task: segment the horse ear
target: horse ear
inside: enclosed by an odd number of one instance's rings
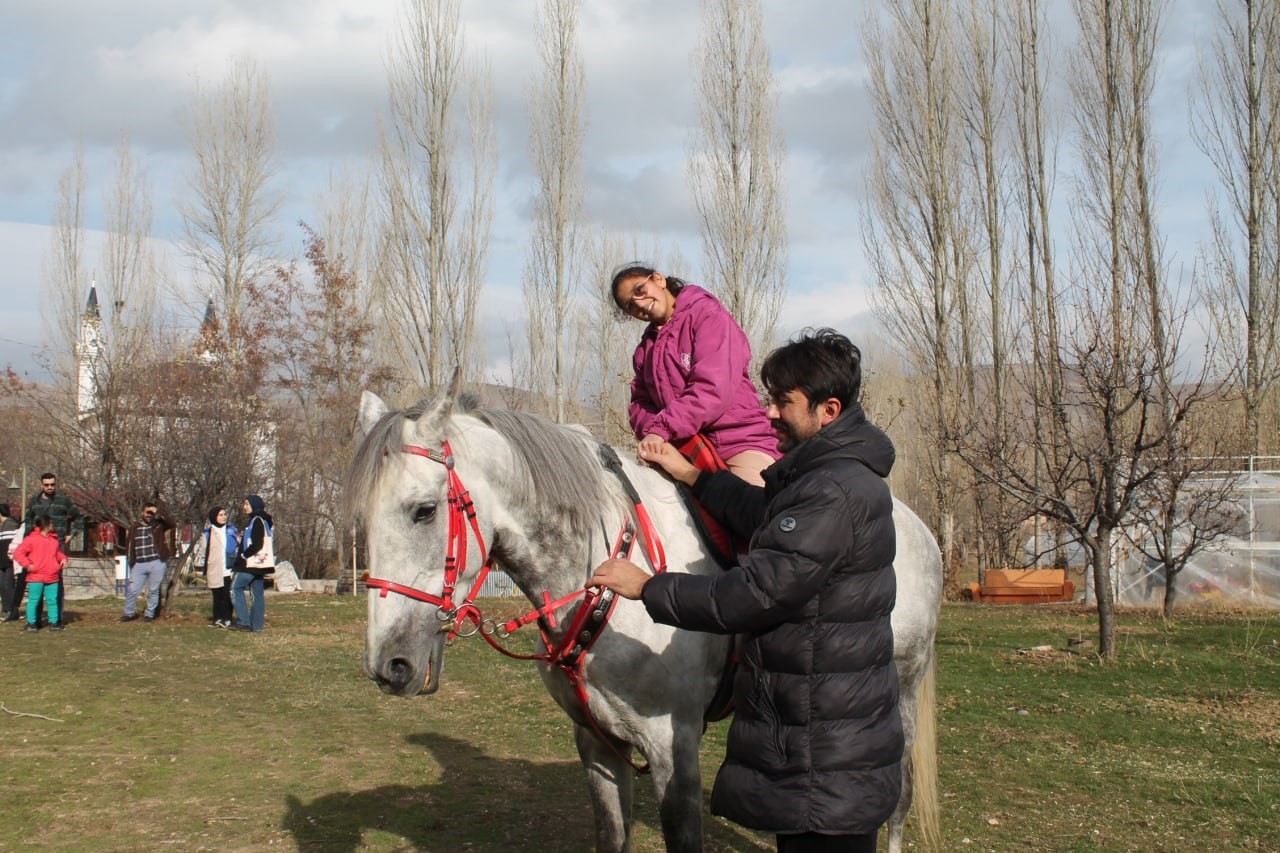
[[[452,402],[457,398],[461,385],[461,369],[460,365],[455,365],[451,378],[448,390],[446,395],[452,407]]]
[[[418,420],[417,434],[425,440],[439,433],[444,422],[450,417],[461,386],[461,372],[460,367],[455,367],[447,391],[436,398],[430,409],[423,414]]]
[[[363,434],[368,435],[376,424],[389,410],[384,401],[378,395],[366,389],[362,394],[359,406],[359,424]]]

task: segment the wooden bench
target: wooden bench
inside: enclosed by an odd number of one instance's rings
[[[986,571],[985,584],[969,583],[967,590],[972,600],[996,603],[1033,603],[1071,601],[1074,593],[1074,583],[1066,578],[1066,571],[1062,569],[993,569]]]

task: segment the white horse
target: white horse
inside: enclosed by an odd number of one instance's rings
[[[566,632],[588,627],[576,675],[563,665],[539,664],[547,689],[575,724],[576,745],[590,784],[597,850],[622,851],[631,847],[632,748],[642,753],[651,770],[667,850],[702,850],[702,789],[698,752],[705,716],[725,666],[731,638],[654,624],[640,603],[618,599],[594,602],[602,617],[584,611],[585,622],[570,628],[583,585],[593,568],[616,550],[625,518],[638,528],[648,562],[662,562],[658,539],[670,570],[704,574],[722,571],[702,543],[695,524],[670,479],[623,456],[616,472],[605,466],[619,455],[603,448],[581,428],[560,426],[533,415],[503,410],[478,410],[468,398],[456,399],[456,381],[448,393],[403,411],[390,411],[378,397],[366,392],[359,413],[364,435],[347,476],[347,507],[366,531],[370,590],[364,670],[385,692],[405,696],[434,693],[440,683],[446,637],[472,624],[492,635],[494,627],[463,596],[480,573],[482,559],[466,560],[468,545],[496,560],[541,613],[539,649],[567,649],[580,641]],[[938,820],[934,732],[933,645],[943,579],[939,551],[928,529],[905,505],[896,502],[898,596],[892,619],[906,741],[902,798],[889,824],[889,850],[900,851],[903,825],[914,795],[925,844],[936,847]],[[548,618],[548,603],[563,599],[573,602]],[[657,536],[645,535],[647,513]],[[474,513],[464,512],[467,495]]]

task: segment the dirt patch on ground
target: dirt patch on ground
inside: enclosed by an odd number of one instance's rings
[[[1146,706],[1161,716],[1184,716],[1190,713],[1209,717],[1248,728],[1253,736],[1272,745],[1280,745],[1280,699],[1257,691],[1239,691],[1223,697],[1206,697],[1179,701],[1163,698],[1146,698]]]
[[[106,609],[99,607],[88,609],[77,609],[72,603],[66,607],[68,626],[83,625],[100,625],[118,622],[123,613],[122,607]],[[172,612],[161,616],[155,620],[155,624],[172,625],[193,625],[206,623],[210,620],[207,614],[195,614],[179,612]],[[132,624],[142,624],[142,607],[140,602],[137,612],[139,619]]]

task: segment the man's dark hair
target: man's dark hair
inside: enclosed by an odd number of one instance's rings
[[[56,474],[49,472],[41,474],[40,479],[42,481],[48,479],[56,479]]]
[[[148,509],[156,509],[158,512],[158,505],[153,501],[147,501],[142,505],[142,509],[144,512]]]
[[[762,384],[769,394],[776,397],[798,389],[809,398],[811,412],[828,398],[836,398],[845,409],[859,398],[861,382],[861,355],[859,349],[846,337],[829,328],[811,329],[807,328],[767,356],[761,368]]]

